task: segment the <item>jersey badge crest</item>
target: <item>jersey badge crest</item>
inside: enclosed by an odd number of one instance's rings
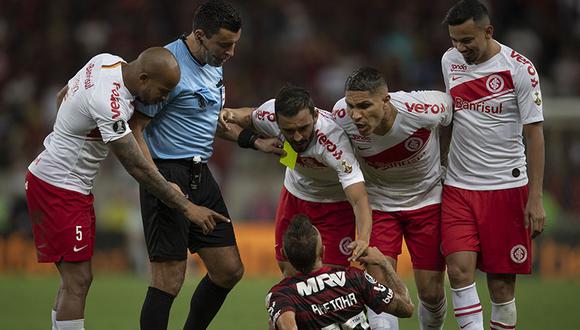
[[[126,124],[124,120],[119,120],[113,123],[113,129],[115,133],[119,134],[123,134],[126,130]]]
[[[542,104],[542,100],[541,95],[539,91],[536,91],[534,94],[534,102],[537,106],[541,106]]]
[[[342,160],[341,163],[341,165],[342,171],[348,174],[350,174],[352,171],[352,165],[347,162],[346,160]]]

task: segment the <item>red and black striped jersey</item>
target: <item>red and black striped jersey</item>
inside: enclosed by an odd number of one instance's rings
[[[370,329],[365,312],[365,305],[377,313],[385,312],[394,295],[392,290],[377,282],[371,275],[357,268],[335,268],[325,267],[308,274],[299,274],[293,277],[286,278],[272,288],[266,297],[266,304],[271,321],[274,325],[279,316],[288,311],[294,312],[298,329]]]

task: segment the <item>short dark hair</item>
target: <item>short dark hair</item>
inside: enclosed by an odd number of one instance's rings
[[[462,24],[472,18],[476,23],[477,22],[484,18],[490,18],[490,16],[487,8],[484,4],[477,0],[461,0],[451,7],[442,23],[448,25],[454,26]]]
[[[350,74],[346,81],[345,86],[345,91],[368,91],[373,93],[382,87],[388,88],[386,81],[381,72],[376,69],[369,67],[364,67],[357,70]]]
[[[289,261],[295,269],[304,274],[311,272],[317,259],[318,233],[306,215],[300,214],[292,219],[284,235],[283,244],[285,254]]]
[[[275,99],[275,104],[276,114],[285,117],[292,117],[296,115],[303,109],[308,108],[314,117],[315,111],[314,103],[309,93],[305,88],[293,86],[285,86],[280,89]]]
[[[219,0],[210,0],[199,6],[194,15],[193,22],[193,30],[200,29],[203,31],[208,38],[219,32],[220,28],[226,29],[232,32],[238,32],[241,27],[241,19],[239,13],[230,3]]]

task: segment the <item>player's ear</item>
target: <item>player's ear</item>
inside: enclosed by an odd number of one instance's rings
[[[206,36],[205,35],[205,34],[203,30],[201,29],[197,29],[193,31],[194,37],[199,41],[201,41],[201,38]]]
[[[493,37],[493,32],[494,30],[492,25],[490,24],[486,26],[485,26],[484,30],[485,34],[485,38],[488,39],[492,39]]]
[[[383,98],[383,102],[386,103],[390,101],[390,98],[391,100],[390,94],[386,93],[388,94]]]

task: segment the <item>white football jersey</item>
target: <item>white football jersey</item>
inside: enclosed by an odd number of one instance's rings
[[[107,156],[109,148],[105,144],[116,140],[132,132],[127,123],[133,112],[133,104],[134,98],[124,84],[122,76],[121,64],[125,61],[120,57],[109,54],[99,54],[91,59],[68,83],[68,90],[60,106],[52,132],[48,135],[44,141],[45,150],[29,165],[29,171],[42,180],[58,187],[86,194],[90,193],[101,162]]]
[[[344,131],[332,120],[330,112],[316,108],[319,115],[314,127],[314,136],[306,151],[299,153],[294,171],[286,167],[284,186],[291,194],[303,200],[315,202],[334,202],[347,200],[343,189],[357,182],[364,182],[364,178],[348,138]],[[263,135],[274,137],[278,137],[283,141],[285,140],[275,120],[275,99],[266,102],[252,112],[252,120],[254,128]]]
[[[384,135],[372,134],[368,136],[360,135],[353,121],[347,113],[345,99],[338,100],[333,109],[333,118],[346,132],[353,143],[364,173],[371,206],[375,210],[391,212],[403,210],[412,210],[441,202],[441,175],[439,137],[439,125],[447,126],[452,120],[452,100],[446,93],[435,91],[418,91],[416,92],[398,92],[390,93],[391,103],[398,112],[391,129]]]
[[[519,187],[528,183],[525,153],[522,135],[523,125],[543,121],[542,99],[538,74],[530,61],[507,46],[500,44],[502,50],[490,59],[480,64],[468,65],[460,53],[454,48],[447,51],[442,58],[442,69],[447,90],[454,102],[454,113],[453,130],[445,184],[465,189],[476,190],[495,190]]]

